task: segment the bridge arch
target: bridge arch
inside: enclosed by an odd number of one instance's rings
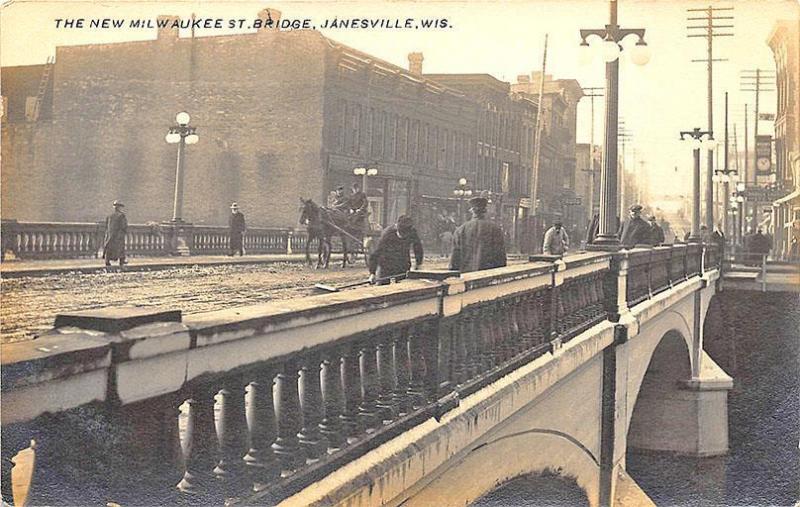
[[[499,435],[474,447],[460,459],[452,461],[449,466],[409,499],[403,505],[469,505],[489,495],[489,498],[504,498],[505,492],[492,493],[508,484],[514,483],[511,487],[527,491],[531,484],[544,485],[556,495],[558,490],[566,491],[570,497],[584,498],[585,502],[574,505],[595,505],[599,492],[599,463],[595,452],[582,445],[579,440],[566,433],[547,429],[529,429],[522,431]],[[502,503],[478,503],[474,505],[507,505]]]
[[[540,473],[520,475],[501,484],[471,504],[471,507],[497,507],[514,505],[521,507],[545,505],[561,505],[578,507],[591,505],[585,490],[579,485],[575,479],[557,472],[548,470]]]

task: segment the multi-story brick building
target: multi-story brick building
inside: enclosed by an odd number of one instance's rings
[[[471,184],[475,192],[488,192],[491,200],[491,214],[502,223],[508,244],[516,246],[522,220],[527,216],[530,205],[529,179],[532,173],[536,105],[531,99],[511,92],[509,83],[503,82],[487,74],[424,74],[429,78],[461,91],[475,101],[475,111],[477,139],[477,158],[475,164],[475,179]]]
[[[777,110],[775,125],[776,181],[790,193],[773,204],[773,222],[774,254],[786,258],[800,256],[800,19],[777,21],[767,40],[774,56],[776,67]]]
[[[580,219],[579,201],[576,194],[576,148],[577,104],[583,94],[583,89],[575,79],[554,79],[549,75],[545,75],[542,100],[542,133],[537,191],[538,208],[537,215],[541,221],[537,228],[546,227],[559,219],[574,234],[581,228]],[[511,85],[512,91],[537,101],[542,76],[542,72],[533,72],[530,76],[524,75],[518,76],[517,83]]]
[[[4,68],[2,88],[8,121],[3,121],[2,217],[46,221],[93,221],[106,214],[114,198],[126,202],[130,221],[141,222],[171,218],[176,152],[163,138],[179,110],[190,113],[201,142],[186,148],[184,219],[193,223],[226,224],[229,204],[236,200],[247,214],[249,223],[264,226],[296,226],[300,196],[324,202],[333,187],[357,180],[352,168],[367,165],[379,171],[368,179],[373,221],[384,225],[423,201],[421,195],[451,197],[454,182],[466,172],[474,180],[475,146],[475,104],[458,91],[323,37],[318,31],[279,31],[267,28],[256,33],[208,37],[179,38],[176,30],[160,29],[156,40],[58,47],[46,95],[36,119],[24,113],[35,97],[45,66]]]

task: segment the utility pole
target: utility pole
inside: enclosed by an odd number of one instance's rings
[[[584,97],[590,97],[591,116],[590,120],[591,124],[590,133],[589,164],[589,188],[588,199],[589,203],[588,208],[589,222],[593,221],[594,213],[594,198],[595,178],[596,172],[594,161],[594,128],[595,124],[594,107],[594,101],[595,97],[602,97],[604,93],[598,93],[604,88],[600,87],[583,87]]]
[[[748,105],[749,104],[745,103],[744,108],[744,172],[742,180],[746,185],[750,178],[749,169],[749,164],[748,133]]]
[[[754,133],[753,137],[754,141],[753,160],[753,173],[750,183],[756,184],[757,179],[756,159],[757,155],[755,147],[758,135],[760,92],[771,92],[775,91],[775,72],[765,69],[758,68],[754,69],[741,70],[740,81],[740,91],[747,92],[755,92],[754,122],[753,129]]]
[[[625,129],[624,120],[620,118],[617,137],[621,146],[621,160],[620,169],[618,173],[619,189],[619,212],[620,220],[623,220],[627,213],[625,199],[626,201],[626,192],[625,188],[626,182],[626,149],[626,141],[632,138],[632,134],[627,130]]]
[[[539,86],[537,113],[536,121],[534,151],[533,170],[533,174],[531,180],[531,189],[530,189],[532,213],[534,217],[538,215],[537,202],[540,165],[541,136],[543,120],[543,91],[546,74],[546,64],[547,52],[548,34],[545,34],[543,55],[542,60],[542,68]],[[538,225],[535,221],[534,226],[538,231]],[[540,243],[536,237],[537,245]]]
[[[728,59],[713,59],[713,37],[733,36],[733,33],[715,31],[721,29],[732,29],[734,25],[715,25],[714,21],[725,20],[734,20],[733,16],[719,16],[714,14],[721,11],[732,11],[734,7],[714,7],[710,5],[706,8],[698,9],[687,9],[687,12],[696,13],[705,13],[703,17],[688,17],[687,21],[693,22],[698,21],[706,21],[702,24],[686,26],[689,31],[688,37],[702,37],[707,39],[707,58],[691,60],[694,62],[707,62],[707,101],[708,131],[713,134],[713,61],[724,61]],[[706,205],[705,224],[710,232],[713,226],[713,152],[709,150],[707,167],[705,201]],[[706,33],[698,33],[691,30],[701,29]]]

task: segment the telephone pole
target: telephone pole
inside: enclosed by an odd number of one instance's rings
[[[542,70],[540,78],[535,133],[533,171],[531,182],[531,190],[530,188],[532,216],[537,216],[538,212],[537,205],[540,164],[541,137],[543,118],[543,94],[544,82],[546,78],[546,68],[547,50],[548,34],[545,34],[543,55],[542,60]],[[535,222],[534,227],[538,228],[538,223]]]
[[[594,216],[594,197],[595,179],[596,171],[594,161],[594,128],[595,124],[594,107],[594,98],[603,96],[602,87],[583,87],[584,97],[590,97],[591,113],[590,121],[591,125],[590,130],[589,165],[588,169],[589,173],[588,217],[590,223]]]
[[[691,13],[703,13],[702,18],[692,14],[686,20],[691,22],[704,21],[705,23],[686,26],[689,31],[688,37],[702,37],[707,39],[707,59],[695,59],[691,62],[707,62],[707,101],[708,129],[713,138],[713,61],[727,61],[727,59],[713,59],[713,38],[718,37],[731,36],[735,35],[727,30],[734,28],[732,24],[713,24],[717,21],[724,20],[734,20],[733,16],[724,16],[715,14],[722,11],[732,11],[734,7],[714,7],[710,5],[706,8],[686,10]],[[706,182],[705,201],[706,205],[705,224],[710,232],[713,228],[713,152],[709,150]],[[692,30],[703,30],[706,33],[699,33]]]
[[[757,155],[755,147],[758,134],[760,92],[771,92],[775,91],[775,71],[757,68],[755,69],[746,69],[741,71],[740,80],[740,92],[755,92],[755,100],[753,133],[754,144],[753,157],[753,173],[750,182],[754,184],[757,182],[757,175],[756,159]]]

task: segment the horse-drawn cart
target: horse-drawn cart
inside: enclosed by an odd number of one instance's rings
[[[369,223],[362,225],[351,221],[350,216],[319,206],[311,200],[301,199],[303,206],[301,214],[300,223],[307,226],[308,236],[305,250],[307,262],[311,265],[310,249],[312,242],[316,239],[318,255],[316,268],[322,267],[327,268],[332,253],[341,253],[343,257],[342,266],[355,263],[360,253],[363,255],[366,263],[370,254],[374,251],[381,234],[381,230],[378,224]]]

